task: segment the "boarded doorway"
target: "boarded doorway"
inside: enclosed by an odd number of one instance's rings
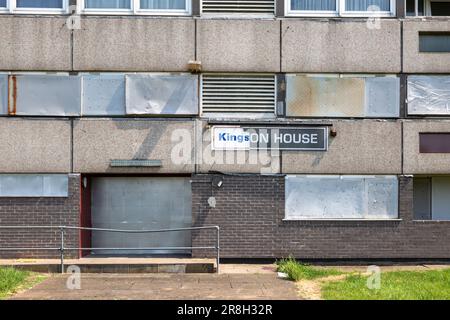
[[[190,227],[192,223],[191,206],[191,188],[189,178],[179,177],[97,177],[92,179],[92,200],[91,204],[92,228],[152,230]],[[191,235],[190,231],[138,234],[130,234],[92,231],[92,248],[143,248],[143,250],[92,250],[91,254],[114,255],[125,255],[138,254],[142,255],[159,254],[189,254],[191,250],[148,250],[144,248],[165,247],[191,247]]]

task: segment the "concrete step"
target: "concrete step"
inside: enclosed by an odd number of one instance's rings
[[[67,269],[71,266],[78,267],[82,273],[212,273],[216,272],[216,268],[214,260],[208,259],[191,259],[187,258],[183,259],[163,258],[83,258],[81,259],[73,259],[65,260],[64,264],[65,272],[72,272]],[[4,259],[0,261],[0,266],[11,266],[20,269],[37,272],[52,273],[59,273],[61,269],[60,260],[56,259]]]

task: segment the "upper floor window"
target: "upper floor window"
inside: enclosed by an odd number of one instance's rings
[[[406,16],[450,16],[450,0],[406,0]]]
[[[395,16],[395,0],[287,0],[286,13],[287,16],[363,16]]]
[[[190,14],[191,10],[191,0],[85,0],[81,2],[81,13],[93,13],[97,14],[101,13],[112,14],[151,14],[184,15]]]
[[[0,12],[7,13],[34,13],[47,14],[68,13],[68,0],[0,0]]]

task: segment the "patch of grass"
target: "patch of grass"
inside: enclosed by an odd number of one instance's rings
[[[322,298],[332,300],[443,300],[450,300],[450,268],[443,270],[419,271],[404,271],[386,272],[381,274],[381,282],[380,289],[368,289],[367,282],[368,277],[363,275],[351,275],[342,281],[325,283],[322,288]]]
[[[287,274],[290,280],[297,281],[302,279],[309,280],[326,277],[329,276],[343,274],[337,270],[329,268],[318,268],[305,264],[300,263],[292,257],[288,257],[290,258],[280,260],[276,262],[277,266],[277,271],[282,272]]]
[[[23,289],[31,287],[40,282],[47,276],[16,269],[9,267],[0,267],[0,300],[4,299],[8,297],[19,289]]]

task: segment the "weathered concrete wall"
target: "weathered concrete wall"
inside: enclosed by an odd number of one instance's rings
[[[327,152],[316,152],[282,151],[282,173],[351,174],[396,174],[401,173],[401,123],[397,121],[388,121],[366,120],[353,121],[349,120],[338,120],[334,121],[329,121],[337,131],[337,137],[329,137],[329,147]]]
[[[446,73],[450,72],[450,53],[419,53],[419,32],[432,32],[436,31],[441,32],[450,32],[450,21],[446,20],[429,19],[425,20],[412,20],[406,19],[403,23],[403,72],[408,73]]]
[[[194,165],[192,160],[194,137],[194,122],[177,120],[160,121],[152,119],[86,119],[74,121],[74,129],[73,133],[74,145],[73,150],[74,172],[93,173],[189,173],[194,172]],[[117,168],[110,167],[110,160],[122,160],[143,159],[162,160],[162,167],[126,168]],[[190,153],[185,155],[188,161],[172,162],[172,152],[183,150]],[[181,137],[186,140],[180,145]]]
[[[400,47],[401,41],[400,34],[401,28],[399,20],[381,19],[380,29],[368,29],[367,24],[367,19],[354,20],[347,18],[343,19],[308,19],[282,20],[282,72],[376,72],[397,73],[401,70]]]
[[[193,19],[179,18],[166,19],[162,18],[128,17],[86,17],[81,20],[81,30],[74,30],[74,70],[127,71],[187,71],[188,60],[193,60],[195,56],[195,23]]]
[[[0,161],[0,172],[11,173],[23,173],[27,172],[42,173],[65,173],[70,172],[71,150],[70,151],[71,139],[71,128],[70,121],[58,119],[52,120],[43,120],[12,118],[0,118]]]
[[[0,70],[4,70],[8,71],[15,70],[42,71],[52,70],[59,71],[71,70],[71,31],[65,26],[66,17],[52,17],[8,16],[0,15]]]
[[[419,153],[419,132],[438,132],[445,133],[450,132],[450,120],[406,120],[403,124],[403,147],[404,169],[405,174],[450,174],[450,153]]]
[[[268,20],[213,20],[201,19],[197,21],[197,59],[201,61],[204,72],[205,71],[242,72],[280,72],[280,21]]]

